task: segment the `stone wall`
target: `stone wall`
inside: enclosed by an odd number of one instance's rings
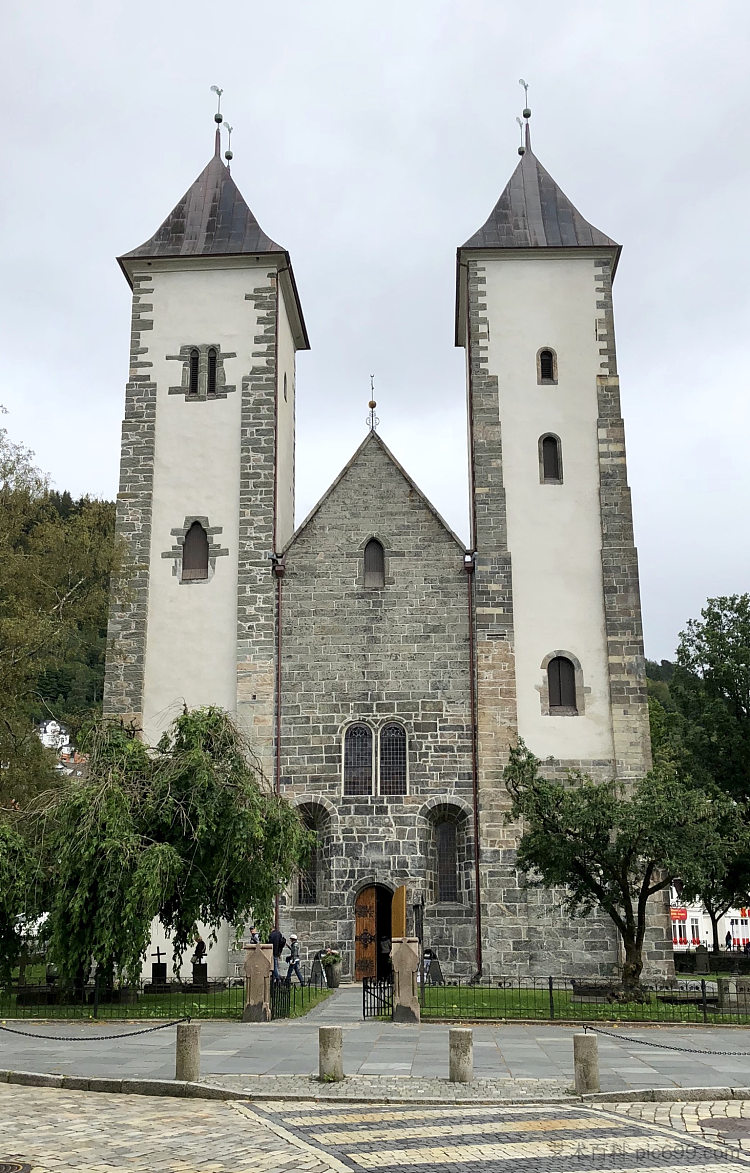
[[[343,949],[348,971],[353,963],[354,905],[356,894],[369,883],[408,887],[408,932],[414,931],[411,906],[421,892],[425,898],[425,941],[457,972],[471,974],[474,954],[471,742],[467,588],[462,548],[374,434],[369,437],[287,550],[283,586],[282,719],[282,776],[285,793],[308,807],[321,802],[326,812],[320,904],[298,906],[296,886],[283,906],[283,932],[294,929],[311,949],[332,943]],[[403,724],[407,733],[408,793],[403,796],[343,796],[342,764],[344,730],[352,721],[364,721],[376,732],[394,718]],[[434,820],[445,806],[454,811],[459,825],[459,901],[440,905],[435,902]],[[363,547],[374,536],[385,550],[385,586],[363,586]]]
[[[153,366],[143,334],[153,329],[152,303],[145,299],[154,291],[150,275],[135,275],[133,279],[129,380],[127,384],[122,435],[120,479],[116,513],[116,538],[122,545],[123,567],[122,578],[114,583],[108,628],[104,696],[104,712],[141,726],[149,587],[151,527],[157,389],[149,370]]]

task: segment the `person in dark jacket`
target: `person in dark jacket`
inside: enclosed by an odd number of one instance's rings
[[[288,967],[286,978],[287,984],[291,984],[291,978],[293,971],[296,975],[301,986],[304,986],[304,980],[300,968],[299,957],[300,959],[300,950],[297,935],[292,933],[289,940],[290,953],[287,959]]]
[[[282,934],[276,925],[269,935],[268,942],[272,945],[273,951],[273,972],[275,978],[279,979],[279,969],[278,971],[279,962],[283,949],[286,943],[286,939]]]

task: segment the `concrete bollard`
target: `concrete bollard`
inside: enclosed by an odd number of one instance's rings
[[[175,1081],[198,1081],[200,1072],[200,1023],[179,1023],[177,1027],[176,1048],[176,1060]]]
[[[449,1033],[449,1082],[468,1083],[473,1080],[473,1033],[471,1029],[465,1028],[450,1028]]]
[[[581,1094],[600,1092],[600,1086],[598,1051],[598,1041],[596,1035],[592,1033],[579,1033],[574,1035],[573,1041],[574,1059],[574,1080],[576,1093]]]
[[[339,1081],[344,1078],[343,1061],[343,1043],[342,1028],[335,1026],[319,1027],[319,1079],[327,1081]]]

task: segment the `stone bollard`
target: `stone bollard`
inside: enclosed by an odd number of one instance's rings
[[[337,1026],[319,1027],[319,1079],[327,1081],[339,1081],[344,1078],[343,1061],[343,1047],[342,1028]]]
[[[177,1027],[176,1048],[176,1062],[175,1081],[198,1081],[200,1072],[200,1023],[179,1023]]]
[[[449,1082],[468,1083],[473,1080],[473,1033],[471,1029],[465,1028],[450,1028],[449,1033]]]
[[[598,1041],[596,1035],[592,1033],[576,1033],[573,1038],[574,1060],[574,1080],[576,1093],[581,1094],[600,1092],[598,1050]]]

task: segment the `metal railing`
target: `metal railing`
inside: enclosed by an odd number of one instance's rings
[[[676,1023],[750,1023],[750,980],[739,977],[644,983],[637,1000],[625,1000],[616,982],[603,978],[550,977],[537,979],[513,978],[483,979],[475,982],[451,978],[438,985],[423,984],[418,988],[422,1019],[462,1020],[530,1020],[603,1021],[607,1020]]]
[[[271,978],[271,1020],[293,1017],[305,1013],[319,998],[320,992],[328,989],[324,979],[319,978],[313,979],[307,977],[303,966],[304,984],[299,984],[296,980],[288,981],[282,978]]]
[[[393,980],[392,976],[380,978],[364,978],[362,982],[363,1002],[363,1018],[393,1018]]]
[[[107,987],[95,980],[77,988],[61,979],[41,984],[20,984],[15,980],[0,988],[0,1019],[44,1018],[49,1019],[120,1019],[241,1018],[245,1003],[244,978],[239,977],[228,980],[212,980],[200,985],[180,982],[115,984]],[[283,979],[273,983],[280,1009],[274,1017],[286,1017],[304,1012],[326,987],[323,980],[311,981],[303,964],[304,987],[295,980],[290,987]],[[287,991],[285,1004],[283,990]]]

